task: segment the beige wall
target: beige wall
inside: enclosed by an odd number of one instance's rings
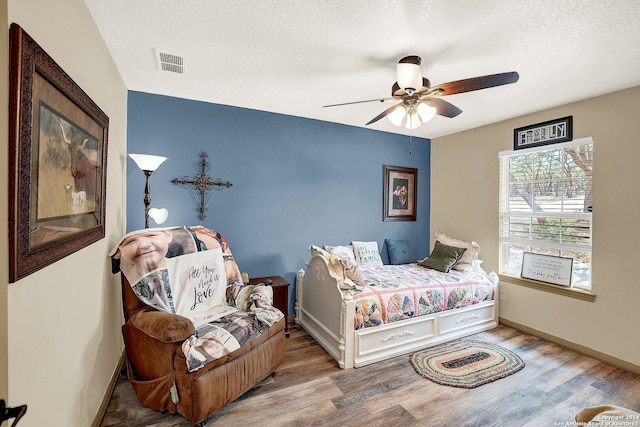
[[[573,138],[594,137],[593,220],[593,292],[597,294],[595,302],[588,302],[503,282],[499,285],[507,291],[507,301],[500,302],[500,314],[502,318],[638,366],[640,360],[637,312],[640,299],[640,278],[634,257],[640,235],[636,225],[640,206],[637,187],[640,182],[640,86],[630,89],[574,103],[461,133],[432,140],[431,177],[431,231],[441,230],[464,239],[476,240],[481,246],[481,256],[486,271],[498,270],[498,151],[513,149],[513,128],[573,115]]]
[[[28,412],[20,423],[20,427],[54,425],[63,426],[88,426],[94,418],[116,367],[123,348],[120,330],[122,319],[119,280],[110,271],[107,255],[109,247],[122,235],[125,220],[124,191],[126,140],[126,113],[127,91],[83,1],[79,0],[9,0],[7,26],[16,21],[51,56],[110,118],[108,147],[106,213],[106,237],[50,266],[9,285],[7,290],[8,322],[1,325],[8,332],[8,395],[10,405],[28,404]],[[2,212],[0,228],[4,234],[7,221]],[[6,200],[5,185],[0,184],[0,197]],[[7,167],[3,160],[1,175],[4,181]],[[1,277],[6,281],[5,261]],[[3,55],[7,55],[7,44],[3,43]]]

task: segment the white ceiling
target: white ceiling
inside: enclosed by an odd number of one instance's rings
[[[433,138],[634,86],[640,85],[640,3],[636,0],[483,0],[98,0],[84,0],[129,90],[249,108],[363,127],[371,119],[390,105],[376,102],[328,108],[322,105],[388,97],[395,79],[395,65],[404,55],[422,56],[422,73],[433,85],[488,74],[517,70],[521,79],[515,84],[444,97],[464,112],[455,118],[438,117],[414,131],[395,127],[384,118],[368,127],[377,130]],[[159,71],[154,50],[159,49],[185,56],[185,75]]]

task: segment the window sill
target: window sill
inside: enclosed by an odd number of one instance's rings
[[[500,281],[508,282],[512,284],[526,287],[538,290],[552,293],[589,302],[595,302],[596,295],[587,290],[559,286],[542,282],[504,274],[499,274]]]

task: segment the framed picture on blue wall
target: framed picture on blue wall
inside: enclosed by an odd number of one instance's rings
[[[417,178],[418,170],[414,168],[401,167],[384,165],[383,176],[383,221],[415,221],[417,209]]]

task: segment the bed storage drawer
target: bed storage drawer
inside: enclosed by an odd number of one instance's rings
[[[494,316],[495,304],[493,302],[480,305],[475,305],[464,308],[453,310],[450,313],[446,312],[442,313],[440,320],[440,334],[450,333],[460,329],[467,328],[471,326],[494,321]]]
[[[419,342],[427,340],[433,337],[436,332],[436,323],[435,318],[430,316],[405,320],[398,322],[401,324],[391,324],[370,328],[363,329],[356,332],[357,348],[357,354],[360,356],[366,356],[376,352],[391,352],[400,347],[412,346]]]

